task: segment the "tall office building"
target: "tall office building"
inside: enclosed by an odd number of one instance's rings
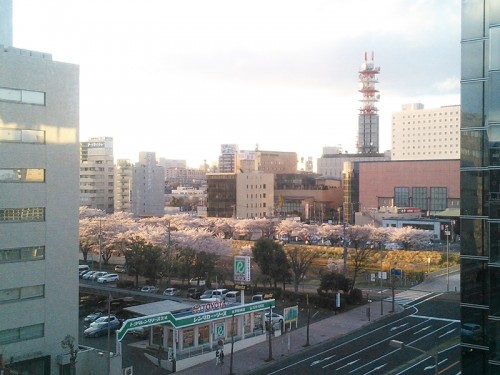
[[[139,161],[134,166],[132,172],[132,213],[136,216],[142,217],[153,216],[163,216],[165,213],[165,177],[164,168],[157,164],[156,157],[154,152],[139,152]]]
[[[52,375],[60,374],[61,369],[57,360],[62,351],[61,342],[67,334],[78,340],[78,280],[76,276],[78,261],[78,213],[79,191],[78,187],[79,143],[79,69],[76,65],[53,61],[50,54],[18,49],[11,46],[11,31],[3,29],[5,25],[11,25],[11,13],[3,10],[12,8],[12,0],[0,0],[0,234],[0,371],[7,369],[23,374]]]
[[[98,209],[110,213],[114,213],[114,168],[113,145],[113,138],[109,137],[92,137],[87,141],[81,142],[80,147],[80,205]]]
[[[462,51],[461,84],[461,282],[461,312],[462,326],[471,330],[462,330],[462,374],[500,374],[500,267],[500,2],[496,0],[470,0],[462,2],[462,24],[461,47]]]
[[[219,157],[219,173],[235,173],[237,166],[237,161],[238,145],[234,144],[221,144],[221,153]]]
[[[443,106],[438,108],[424,109],[423,103],[412,103],[403,105],[401,111],[392,114],[392,135],[391,160],[429,160],[460,159],[460,105]]]
[[[373,51],[369,61],[365,51],[364,61],[359,71],[360,89],[362,96],[362,106],[359,111],[358,120],[358,152],[364,154],[379,153],[379,118],[378,111],[376,104],[379,98],[378,91],[375,86],[378,83],[377,76],[380,72],[380,68],[374,66],[374,56]]]

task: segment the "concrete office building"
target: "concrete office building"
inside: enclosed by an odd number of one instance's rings
[[[340,149],[328,147],[323,148],[323,153],[321,157],[317,159],[317,171],[319,175],[335,179],[340,179],[343,177],[344,163],[349,162],[351,163],[369,161],[387,161],[391,160],[389,151],[385,153],[361,154],[353,154],[337,152]]]
[[[79,69],[76,65],[54,61],[50,54],[20,49],[12,47],[12,31],[5,25],[11,25],[12,5],[11,0],[0,0],[0,231],[1,235],[0,246],[0,373],[12,370],[22,374],[53,375],[60,374],[62,369],[57,359],[62,352],[61,341],[69,334],[78,342],[78,288],[77,267],[78,263],[79,141]]]
[[[128,159],[118,159],[115,167],[114,190],[114,212],[131,212],[132,177],[133,173],[133,166]]]
[[[500,374],[500,368],[500,215],[500,42],[500,2],[496,0],[462,1],[461,70],[461,214],[460,220],[461,248],[461,307],[462,331],[462,375],[481,374]]]
[[[156,161],[156,157],[154,152],[139,152],[139,161],[134,165],[132,173],[132,213],[136,216],[140,217],[155,216],[163,216],[165,213],[165,175],[163,167],[159,166]]]
[[[113,145],[113,138],[109,137],[93,137],[86,141],[80,143],[80,205],[105,211],[107,213],[114,213],[114,168]]]
[[[438,108],[428,109],[424,109],[424,105],[420,103],[404,104],[401,111],[392,114],[392,135],[391,160],[439,160],[460,159],[460,105],[445,106]]]

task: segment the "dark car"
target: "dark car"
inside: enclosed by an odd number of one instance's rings
[[[188,298],[197,299],[199,299],[202,293],[198,288],[188,288],[187,295]]]

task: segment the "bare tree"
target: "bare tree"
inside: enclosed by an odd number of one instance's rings
[[[68,334],[65,337],[61,342],[61,346],[64,350],[68,350],[69,351],[70,359],[70,375],[76,375],[76,363],[78,351],[78,347],[75,343],[75,338]]]
[[[314,260],[319,257],[319,253],[313,250],[311,250],[305,247],[292,247],[290,248],[286,247],[285,252],[289,261],[293,278],[294,291],[297,293],[299,290],[299,284],[304,278],[310,266]]]

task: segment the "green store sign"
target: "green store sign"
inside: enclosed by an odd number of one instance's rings
[[[127,332],[132,329],[170,323],[175,328],[182,328],[204,322],[208,322],[228,317],[240,315],[269,308],[275,307],[275,299],[258,302],[225,308],[213,311],[209,311],[197,314],[180,317],[176,317],[170,312],[161,313],[147,316],[130,319],[126,320],[117,332],[117,337],[118,341],[121,341]]]

